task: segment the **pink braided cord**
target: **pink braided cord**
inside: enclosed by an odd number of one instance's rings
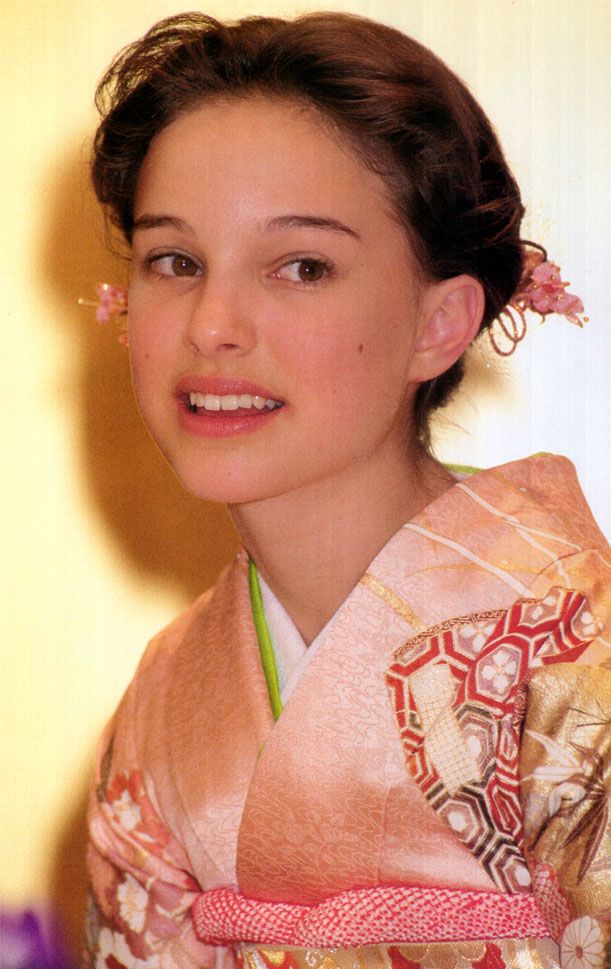
[[[533,895],[412,887],[390,887],[384,886],[342,892],[313,906],[259,901],[229,889],[216,889],[198,895],[192,909],[195,932],[202,942],[213,945],[229,945],[244,942],[275,946],[347,948],[357,946],[385,944],[480,940],[507,938],[549,938],[550,933]]]

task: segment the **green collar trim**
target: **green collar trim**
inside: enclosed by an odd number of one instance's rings
[[[256,567],[253,561],[249,559],[249,586],[252,614],[258,642],[261,660],[265,676],[271,708],[274,720],[278,719],[283,709],[279,686],[278,675],[273,645],[265,617],[261,591]]]
[[[448,470],[460,474],[472,475],[478,473],[482,469],[467,465],[447,463],[443,466]]]

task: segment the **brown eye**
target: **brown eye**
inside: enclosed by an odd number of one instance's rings
[[[145,264],[151,272],[157,275],[167,277],[185,277],[189,278],[202,275],[202,270],[200,264],[193,258],[183,253],[177,252],[168,252],[168,253],[153,255],[145,260]]]
[[[199,271],[199,267],[193,260],[186,256],[182,255],[176,255],[171,258],[170,266],[171,274],[175,276],[192,276],[197,275]]]
[[[321,259],[315,258],[303,258],[301,259],[295,259],[285,264],[278,270],[273,275],[277,278],[289,281],[289,282],[307,284],[319,282],[329,275],[330,271],[329,265]]]
[[[298,264],[298,276],[302,282],[314,282],[320,280],[325,274],[325,268],[324,264],[316,260],[301,260]]]

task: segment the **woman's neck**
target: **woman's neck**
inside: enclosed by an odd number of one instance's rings
[[[381,468],[370,463],[365,468],[350,468],[331,479],[311,483],[294,491],[255,503],[230,507],[230,512],[243,543],[270,587],[289,614],[308,646],[334,614],[378,552],[400,527],[451,486],[453,479],[441,465],[426,454],[419,454],[417,460],[396,462]]]

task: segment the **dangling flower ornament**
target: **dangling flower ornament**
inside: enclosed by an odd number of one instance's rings
[[[540,314],[543,318],[548,314],[554,313],[565,316],[568,321],[582,327],[584,322],[580,316],[584,310],[583,303],[579,297],[565,291],[570,284],[561,279],[560,270],[557,264],[544,260],[531,273],[529,286],[518,295],[526,307]]]
[[[128,296],[127,291],[123,286],[101,282],[96,285],[97,301],[81,298],[77,299],[79,304],[96,308],[95,316],[98,323],[107,324],[116,316],[125,316],[127,312],[127,302]],[[128,340],[127,333],[124,331],[119,334],[118,339],[121,344],[127,346]]]
[[[582,328],[588,317],[583,317],[584,308],[581,298],[566,291],[570,283],[562,280],[561,271],[558,265],[548,260],[545,251],[537,247],[526,249],[523,281],[519,289],[488,330],[490,341],[495,352],[502,356],[510,356],[525,336],[527,331],[526,312],[538,313],[542,323],[547,315],[555,314],[563,316],[570,322]],[[499,345],[495,328],[501,331],[504,345]]]

